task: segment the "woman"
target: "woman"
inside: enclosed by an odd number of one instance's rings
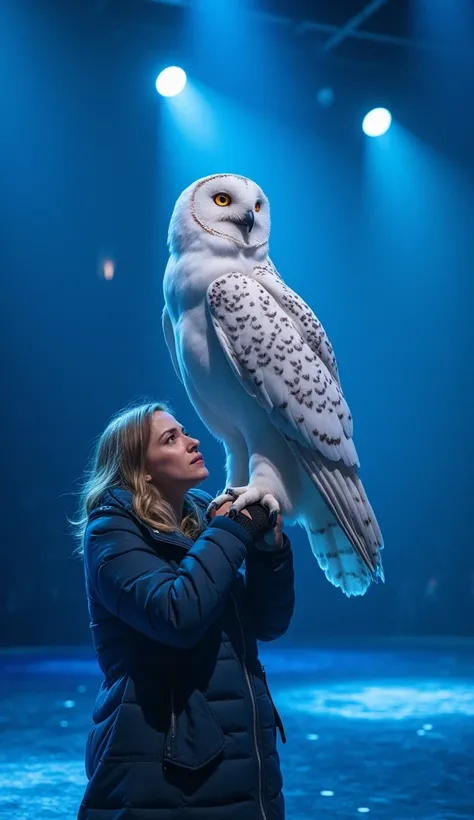
[[[93,711],[93,724],[86,742],[86,770],[88,782],[78,815],[79,820],[283,820],[284,802],[275,727],[284,735],[280,719],[273,704],[258,656],[257,640],[273,640],[286,632],[294,609],[293,559],[290,543],[281,530],[281,518],[272,531],[267,512],[258,504],[232,519],[228,517],[229,503],[216,510],[209,524],[205,512],[212,498],[196,488],[208,475],[197,440],[187,435],[163,404],[146,404],[124,411],[109,424],[98,443],[93,467],[84,487],[79,531],[93,643],[104,678]]]

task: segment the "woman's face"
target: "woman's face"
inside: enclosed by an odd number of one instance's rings
[[[190,437],[172,415],[163,411],[156,411],[153,415],[151,427],[151,434],[146,456],[146,469],[152,483],[166,495],[173,490],[179,489],[185,492],[201,483],[209,474],[202,456],[199,452],[199,440]]]

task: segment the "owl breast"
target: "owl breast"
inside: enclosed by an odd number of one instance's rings
[[[221,407],[232,407],[232,413],[241,416],[249,413],[256,403],[248,394],[232,370],[217,337],[205,304],[189,311],[180,318],[176,326],[175,335],[178,355],[184,383],[190,394],[198,394],[204,402],[216,411]]]
[[[233,272],[237,272],[248,276],[252,275],[255,265],[255,261],[240,254],[235,257],[227,257],[211,256],[207,253],[193,252],[184,255],[178,259],[170,258],[165,273],[163,284],[165,299],[172,318],[175,323],[188,312],[205,305],[207,289],[213,281],[222,276]],[[204,332],[202,317],[199,313],[193,318],[193,324],[199,325],[200,332]]]

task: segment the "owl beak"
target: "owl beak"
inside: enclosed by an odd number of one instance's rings
[[[249,234],[251,232],[254,226],[255,218],[253,210],[247,210],[243,219],[243,223],[247,226]]]

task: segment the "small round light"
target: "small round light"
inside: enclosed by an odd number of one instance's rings
[[[175,96],[182,92],[186,84],[187,79],[185,71],[181,68],[176,66],[170,66],[161,71],[156,80],[156,88],[159,94],[166,97],[170,97]]]
[[[104,261],[103,266],[103,275],[105,279],[109,281],[113,279],[115,271],[115,266],[113,261],[109,259]]]
[[[362,129],[367,136],[374,137],[380,136],[387,132],[391,124],[392,119],[391,114],[386,108],[375,108],[368,112],[365,116],[362,123]]]

